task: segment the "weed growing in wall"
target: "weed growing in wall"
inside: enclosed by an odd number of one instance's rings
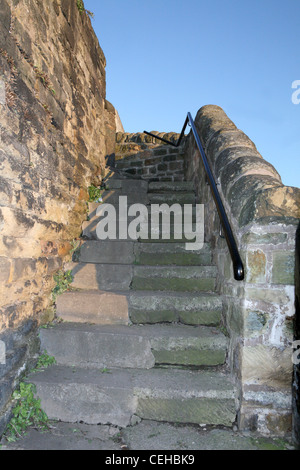
[[[47,429],[48,418],[45,412],[41,408],[40,399],[36,399],[34,395],[36,391],[35,387],[33,384],[21,382],[18,390],[13,393],[12,398],[17,401],[17,403],[12,412],[13,416],[7,428],[5,436],[8,442],[13,442],[22,437],[28,428],[28,427],[33,426],[43,430]]]
[[[42,369],[45,369],[50,366],[55,364],[56,363],[56,359],[48,354],[47,351],[44,351],[40,356],[38,359],[35,369],[31,372],[35,372]]]
[[[33,426],[43,431],[48,430],[48,417],[41,407],[41,400],[35,397],[36,392],[36,388],[34,384],[23,382],[21,382],[18,389],[14,391],[12,398],[16,403],[12,411],[12,418],[8,425],[5,433],[5,437],[8,442],[13,442],[22,437],[26,432],[29,427]],[[56,363],[56,361],[54,357],[48,355],[47,351],[45,351],[39,358],[35,368],[30,372],[36,372],[42,369],[44,369]]]
[[[72,261],[75,262],[79,261],[81,245],[81,241],[77,239],[74,240],[70,242],[70,243],[72,247],[71,251],[70,249],[70,254],[72,257]]]
[[[53,278],[56,283],[56,285],[52,291],[52,297],[54,302],[55,302],[58,295],[60,295],[69,289],[70,285],[71,284],[73,280],[73,276],[71,271],[70,270],[65,272],[62,270],[58,271],[53,277]]]
[[[49,78],[46,73],[45,73],[36,66],[33,66],[33,69],[36,75],[41,81],[45,88],[46,88],[52,92],[54,95],[55,93],[55,91],[53,87]]]
[[[78,10],[80,13],[83,13],[85,10],[83,2],[83,0],[78,0],[76,1]]]
[[[95,186],[92,185],[88,188],[89,200],[88,202],[102,202],[102,200],[101,196],[102,192],[100,188],[95,187]]]
[[[85,12],[86,13],[92,18],[94,18],[94,14],[90,11],[85,9],[84,5],[83,0],[76,0],[76,2],[78,10],[80,13],[81,14]]]

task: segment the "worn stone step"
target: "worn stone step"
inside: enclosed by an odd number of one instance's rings
[[[148,194],[149,204],[195,204],[196,200],[195,191],[178,191],[176,192],[164,192],[160,193],[156,192],[151,193],[150,191]]]
[[[191,204],[195,204],[196,200],[195,192],[192,188],[184,189],[182,188],[178,189],[175,185],[172,189],[172,184],[170,181],[169,186],[161,184],[155,188],[157,189],[152,188],[150,191],[142,190],[133,190],[129,191],[122,188],[118,189],[108,189],[102,192],[102,203],[113,204],[111,205],[117,206],[120,200],[120,196],[127,196],[127,205],[137,204],[137,203],[146,205],[149,204]],[[154,185],[154,183],[150,183],[150,185]],[[184,183],[177,183],[177,185]],[[162,189],[159,191],[159,187]]]
[[[172,232],[169,237],[169,235],[164,235],[160,232],[158,237],[157,235],[153,236],[149,236],[149,238],[144,238],[140,237],[137,241],[144,243],[180,243],[184,245],[189,244],[188,246],[196,246],[195,250],[198,250],[199,244],[202,246],[202,240],[203,238],[200,233],[197,239],[194,231],[190,232],[183,233],[181,237],[176,234],[176,238]],[[194,248],[187,250],[188,251],[192,251]]]
[[[105,264],[83,263],[66,263],[64,267],[65,271],[70,270],[73,276],[73,280],[70,286],[76,289],[99,290],[111,291],[118,290],[128,290],[131,284],[133,275],[133,265],[129,264]]]
[[[192,251],[186,250],[185,244],[173,242],[171,243],[166,242],[162,243],[157,242],[153,243],[147,243],[117,240],[115,241],[87,240],[81,245],[79,256],[79,262],[83,263],[124,264],[163,265],[210,265],[212,258],[211,250],[209,244],[205,243],[202,249]]]
[[[216,267],[212,266],[145,266],[118,264],[75,263],[70,261],[64,265],[65,271],[71,271],[73,278],[71,286],[76,289],[82,289],[93,290],[97,289],[110,291],[117,290],[127,290],[131,288],[142,290],[165,290],[188,291],[212,291],[215,286]]]
[[[178,241],[186,243],[196,241],[197,229],[195,224],[189,224],[186,228],[183,223],[163,223],[157,224],[154,222],[153,224],[149,224],[146,228],[146,239],[144,236],[142,231],[138,239],[142,242],[166,242],[170,241],[174,242]],[[200,238],[201,232],[199,232],[199,240]]]
[[[83,291],[74,291],[66,292],[56,298],[56,310],[57,316],[65,321],[72,322],[78,322],[104,325],[119,324],[127,325],[129,322],[128,295],[124,291],[116,292],[112,292],[96,290],[87,290]]]
[[[150,182],[148,191],[151,192],[159,192],[157,193],[165,192],[169,192],[186,191],[190,192],[194,191],[194,186],[193,182],[181,181],[183,182]]]
[[[126,196],[128,205],[138,204],[142,204],[147,205],[149,202],[148,193],[145,191],[133,191],[124,193],[123,191],[119,190],[105,190],[102,194],[102,203],[111,204],[114,206],[119,206],[119,201],[121,196]]]
[[[130,291],[130,319],[133,323],[140,324],[149,324],[167,322],[165,323],[179,322],[190,325],[217,325],[221,322],[222,308],[222,301],[221,297],[215,294],[199,293],[167,292]]]
[[[221,297],[215,294],[202,293],[134,291],[124,291],[108,292],[97,290],[88,290],[84,291],[70,291],[58,296],[56,300],[56,308],[57,316],[67,322],[74,322],[98,324],[102,325],[121,324],[126,325],[130,323],[141,324],[166,323],[179,322],[189,325],[218,325],[221,319],[222,309],[222,302]]]
[[[189,266],[210,265],[212,260],[212,255],[210,246],[208,243],[204,243],[203,248],[191,251],[187,250],[184,243],[178,243],[174,242],[170,243],[165,242],[161,243],[157,242],[153,243],[148,242],[143,244],[142,242],[135,245],[135,263],[145,265],[166,265]]]
[[[80,249],[79,260],[82,263],[88,263],[127,264],[131,264],[136,261],[135,246],[135,242],[129,241],[113,241],[107,240],[103,241],[97,240],[88,240],[83,243]]]
[[[166,243],[170,242],[175,243],[179,242],[183,244],[189,243],[189,244],[198,242],[199,244],[202,239],[201,232],[196,238],[196,233],[194,230],[190,232],[178,231],[181,229],[176,229],[176,235],[172,226],[169,233],[169,227],[167,226],[155,228],[152,231],[150,225],[145,236],[144,232],[140,232],[140,229],[135,226],[128,230],[125,225],[120,232],[118,226],[116,232],[111,232],[110,236],[105,234],[102,236],[97,233],[97,227],[98,221],[88,221],[82,223],[82,237],[88,240],[111,241],[140,241],[144,243]],[[103,228],[106,233],[108,228]]]
[[[137,216],[128,216],[128,208],[119,208],[119,204],[115,204],[115,214],[112,214],[113,219],[108,219],[108,215],[105,211],[105,205],[97,203],[89,203],[89,213],[88,220],[83,222],[82,227],[82,234],[85,238],[98,240],[97,231],[97,226],[100,221],[103,220],[103,224],[107,224],[102,228],[106,233],[111,227],[115,232],[114,238],[108,235],[106,239],[110,240],[114,239],[119,240],[126,240],[130,241],[134,240],[129,232],[128,228],[132,222],[136,220]],[[138,230],[135,223],[134,233]],[[103,213],[96,210],[103,208]],[[143,222],[149,220],[146,218],[142,218]]]
[[[140,179],[120,178],[115,177],[107,179],[106,183],[106,190],[118,190],[124,194],[137,193],[139,192],[144,193],[148,193],[148,182],[144,180]]]
[[[215,289],[216,275],[216,266],[180,266],[176,267],[170,266],[135,266],[133,271],[132,288],[136,290],[183,291],[195,292],[206,291],[212,291]]]
[[[97,217],[97,209],[102,207],[104,203],[96,202],[89,202],[88,205],[88,214],[90,221],[96,217],[99,218],[99,216]],[[121,205],[121,210],[119,204],[113,204],[116,210],[117,220],[124,220],[125,216],[130,221],[135,219],[139,214],[131,216],[124,214],[124,209],[125,205]],[[195,220],[196,210],[196,204],[189,204],[186,209],[186,213],[192,214],[193,220]],[[147,209],[147,217],[143,218],[143,221],[147,222],[151,222],[151,206],[148,204],[144,204]],[[165,216],[171,213],[171,222],[172,220],[173,214],[171,210],[172,205],[170,208],[164,208],[163,205],[160,209],[160,213]],[[184,213],[184,211],[182,211],[182,216]],[[128,215],[128,209],[127,212]]]
[[[122,225],[120,229],[119,220],[117,219],[113,226],[113,233],[106,235],[109,226],[106,226],[101,229],[105,232],[103,239],[97,232],[97,226],[101,219],[97,217],[82,223],[82,236],[87,239],[104,241],[108,240],[115,241],[121,240],[134,241],[140,240],[146,242],[166,242],[170,241],[175,242],[179,241],[182,243],[190,243],[196,240],[196,235],[200,238],[197,233],[195,224],[193,224],[186,229],[183,224],[178,224],[168,223],[156,225],[156,223],[151,224],[151,221],[141,229],[136,223],[130,227],[131,222],[133,222],[136,218],[128,218],[127,222],[121,221]],[[107,224],[107,220],[104,222]]]
[[[210,327],[194,327],[182,325],[159,325],[133,326],[111,325],[104,326],[68,323],[63,323],[50,328],[40,330],[41,348],[54,357],[59,365],[64,365],[102,369],[111,367],[142,368],[148,369],[161,364],[188,366],[215,366],[224,364],[226,359],[227,339],[218,329]]]
[[[109,424],[125,427],[131,424],[133,416],[151,420],[184,423],[231,426],[236,420],[237,407],[236,390],[229,376],[223,373],[203,371],[194,371],[174,369],[169,370],[163,369],[111,369],[105,372],[93,369],[68,367],[55,365],[48,368],[44,371],[35,373],[28,377],[28,381],[35,384],[37,396],[41,399],[41,406],[50,419],[60,420],[68,423],[82,422],[88,424]]]
[[[129,234],[128,230],[125,224],[123,232],[126,234],[120,234],[118,221],[116,225],[116,234],[111,236],[107,235],[104,240],[99,238],[97,234],[97,226],[101,218],[96,217],[91,220],[84,221],[82,225],[82,236],[87,239],[94,240],[107,241],[105,240],[112,241],[134,241],[133,237]],[[107,227],[103,229],[106,231],[109,229]]]

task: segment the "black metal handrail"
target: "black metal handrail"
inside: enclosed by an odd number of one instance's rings
[[[244,268],[233,233],[221,198],[212,172],[204,150],[193,119],[190,113],[188,113],[180,136],[176,144],[149,132],[144,131],[144,133],[162,141],[175,147],[179,147],[180,144],[184,136],[185,130],[188,124],[189,124],[192,130],[197,146],[199,150],[208,180],[216,206],[230,253],[232,258],[234,275],[235,280],[240,281],[244,280]]]

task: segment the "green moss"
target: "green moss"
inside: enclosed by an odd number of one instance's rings
[[[289,448],[289,444],[285,440],[277,438],[273,439],[270,439],[262,437],[257,437],[259,438],[252,438],[251,440],[254,445],[260,450],[288,450]]]

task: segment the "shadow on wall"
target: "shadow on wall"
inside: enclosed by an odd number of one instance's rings
[[[294,332],[294,337],[295,341],[300,341],[300,222],[296,234],[296,246],[295,269],[295,309]],[[300,363],[294,365],[293,397],[293,406],[294,410],[293,414],[294,418],[293,430],[294,434],[294,438],[300,448],[300,394],[299,390],[300,384]]]

